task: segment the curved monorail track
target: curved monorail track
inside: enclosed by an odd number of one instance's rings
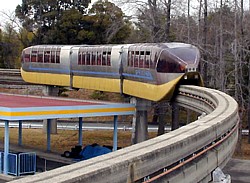
[[[24,182],[96,182],[154,182],[201,182],[207,182],[211,181],[212,177],[211,173],[218,167],[223,167],[228,161],[233,153],[236,146],[238,135],[238,124],[239,120],[238,113],[238,106],[235,100],[226,94],[216,90],[201,87],[191,86],[180,86],[175,102],[179,105],[207,115],[189,124],[171,132],[132,146],[119,150],[115,152],[77,163],[39,174],[21,179]],[[12,181],[14,182],[20,182],[20,180]]]

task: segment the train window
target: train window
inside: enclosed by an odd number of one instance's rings
[[[150,62],[148,58],[146,58],[144,64],[144,68],[150,68]]]
[[[145,58],[144,68],[150,68],[150,51],[146,51]]]
[[[181,73],[185,71],[180,68],[183,68],[176,60],[174,60],[168,56],[169,54],[169,53],[165,51],[164,50],[161,54],[157,64],[157,72],[166,73]]]
[[[139,68],[144,68],[144,62],[145,58],[144,55],[144,51],[140,51],[139,62]]]
[[[139,67],[139,58],[140,60],[139,56],[140,57],[139,53],[141,53],[139,51],[135,51],[134,60],[134,67]]]
[[[24,56],[24,62],[30,62],[30,54],[29,53],[25,53]]]
[[[90,65],[90,53],[87,52],[86,55],[86,65]]]
[[[134,65],[134,51],[130,51],[129,54],[128,58],[129,56],[129,61],[128,62],[129,66],[133,67]]]
[[[92,52],[91,57],[92,55],[91,60],[91,65],[96,65],[96,52]]]
[[[82,65],[82,54],[83,53],[79,52],[78,57],[78,65]]]
[[[50,63],[50,51],[45,51],[44,54],[44,63]]]
[[[51,63],[55,63],[56,58],[55,60],[55,58],[56,54],[55,56],[55,51],[51,51]]]
[[[44,55],[43,57],[44,52],[41,50],[39,50],[38,53],[38,61],[37,59],[38,62],[43,63],[43,61]]]
[[[151,69],[155,69],[155,68],[157,61],[158,57],[158,53],[156,52],[154,55],[154,58],[152,58],[153,56],[153,54],[150,61],[150,67]]]
[[[176,56],[182,60],[190,64],[194,64],[197,60],[199,56],[199,52],[198,52],[197,48],[193,47],[192,48],[190,47],[186,47],[188,48],[183,48],[179,49],[177,48],[169,50],[172,54]]]
[[[132,59],[131,58],[131,51],[128,51],[128,56],[127,54],[128,59],[127,66],[131,66],[132,64],[131,63]]]
[[[32,51],[31,54],[31,62],[37,62],[37,51]]]
[[[56,63],[60,63],[60,51],[57,50],[56,53]]]
[[[85,52],[82,52],[82,60],[81,64],[84,65],[86,65],[86,56]]]
[[[102,65],[105,65],[103,66],[107,65],[107,52],[105,50],[102,54]]]
[[[111,66],[111,51],[109,51],[107,55],[107,65],[110,66]]]
[[[150,62],[150,67],[151,69],[155,69],[155,64],[156,66],[155,61],[154,63],[151,59]]]
[[[102,62],[102,54],[97,52],[97,65],[104,65]]]

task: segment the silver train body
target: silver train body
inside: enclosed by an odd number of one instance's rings
[[[163,88],[158,88],[168,83],[170,83],[164,88],[168,87],[167,91],[160,98],[162,99],[167,96],[169,92],[173,94],[172,87],[174,88],[180,80],[187,84],[201,85],[202,81],[197,70],[200,58],[199,50],[193,45],[182,43],[146,43],[142,44],[110,45],[42,45],[32,46],[24,49],[22,53],[22,75],[25,81],[40,84],[67,86],[74,88],[85,88],[99,90],[103,91],[118,92],[151,100],[158,101],[159,97],[156,98],[152,97],[152,93],[148,94],[139,91],[152,89],[153,92]],[[52,77],[56,78],[59,80],[66,80],[61,82],[53,81]],[[102,83],[106,83],[105,87]],[[133,89],[128,88],[133,86]],[[171,83],[173,81],[177,82]]]

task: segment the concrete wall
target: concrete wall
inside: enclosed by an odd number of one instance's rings
[[[210,89],[192,86],[181,86],[179,90],[179,94],[176,100],[178,105],[184,106],[200,112],[205,112],[207,115],[198,120],[171,132],[120,150],[115,152],[77,163],[50,171],[27,177],[13,182],[61,182],[92,182],[96,183],[111,182],[129,182],[142,181],[146,176],[152,178],[152,174],[156,172],[161,173],[165,170],[175,166],[184,165],[180,168],[167,174],[160,176],[157,182],[198,182],[207,182],[211,180],[211,172],[218,166],[222,168],[230,158],[235,148],[238,135],[237,129],[238,119],[238,105],[230,96],[218,91]],[[204,150],[207,151],[191,161],[192,156]],[[212,145],[216,144],[219,142],[216,146],[212,148]]]

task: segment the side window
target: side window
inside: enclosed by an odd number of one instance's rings
[[[44,51],[44,63],[50,63],[50,58],[51,54],[50,56],[50,51]]]
[[[102,58],[102,54],[97,52],[97,65],[103,65]]]
[[[24,58],[24,62],[30,62],[30,53],[27,51],[25,51]]]
[[[92,52],[91,57],[91,65],[96,65],[96,52]]]
[[[38,49],[38,62],[43,63],[43,61],[44,55],[43,57],[44,52],[40,49],[39,51]]]
[[[105,50],[102,54],[102,65],[106,65],[105,66],[107,65],[107,52]]]
[[[86,52],[87,54],[86,49],[87,48],[83,47],[79,49],[78,58],[78,65],[86,65],[86,54],[87,56]]]
[[[79,50],[78,57],[78,65],[82,65],[82,54]]]
[[[82,63],[81,61],[82,65],[86,65],[86,56],[85,52],[82,52]]]
[[[134,67],[139,67],[139,51],[136,51],[134,55]]]
[[[145,57],[145,61],[144,66],[146,68],[150,68],[150,51],[146,51]]]
[[[56,58],[55,60],[55,58],[56,54],[55,56],[55,51],[51,51],[51,63],[55,63]]]
[[[38,54],[37,56],[37,51],[32,51],[31,54],[31,62],[37,62],[37,58]]]
[[[134,51],[129,51],[128,54],[128,66],[133,67],[134,65]]]
[[[107,65],[110,66],[111,66],[111,52],[110,50],[107,54]]]
[[[60,63],[60,50],[57,50],[56,53],[56,63]]]
[[[144,51],[140,51],[139,54],[140,52],[139,57],[139,68],[144,68],[144,64],[145,56]]]
[[[150,66],[151,69],[155,69],[156,63],[157,63],[158,55],[156,52],[154,55],[151,55]]]
[[[86,65],[90,65],[90,53],[88,51],[86,54]]]

